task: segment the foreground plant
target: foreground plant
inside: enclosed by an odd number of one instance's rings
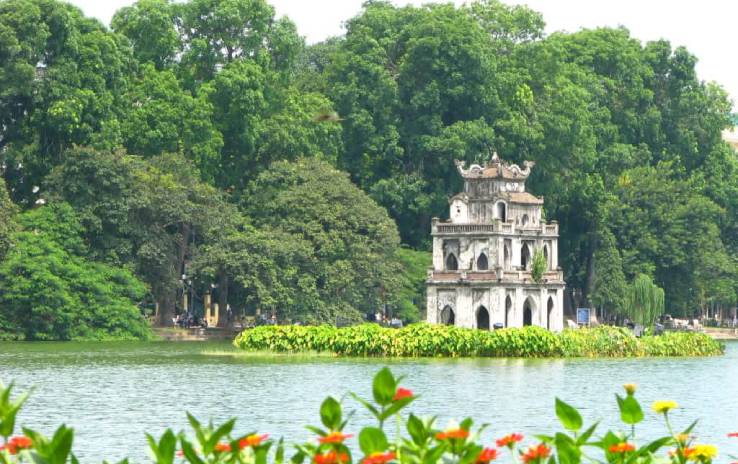
[[[374,376],[371,399],[351,394],[376,419],[376,424],[364,427],[354,433],[339,401],[332,397],[325,398],[319,410],[320,426],[306,426],[316,436],[306,442],[293,445],[294,453],[287,460],[284,440],[271,441],[268,434],[251,431],[247,433],[235,433],[235,418],[217,426],[210,423],[204,425],[191,415],[187,415],[191,429],[190,433],[167,430],[158,438],[146,434],[152,459],[156,464],[190,463],[195,464],[302,464],[436,464],[486,464],[501,460],[527,464],[575,464],[583,462],[623,464],[660,463],[678,464],[695,463],[712,463],[719,455],[715,445],[692,442],[696,422],[676,434],[669,419],[669,413],[679,407],[673,400],[655,401],[650,408],[663,419],[667,434],[653,441],[638,443],[635,428],[646,416],[635,395],[637,388],[633,383],[624,385],[625,395],[616,395],[621,420],[628,431],[607,431],[596,437],[597,423],[586,427],[578,409],[557,398],[555,402],[555,413],[564,430],[534,436],[527,444],[521,433],[507,433],[489,443],[482,439],[485,424],[475,428],[472,419],[449,423],[446,428],[437,427],[435,419],[402,414],[419,396],[401,385],[402,380],[385,367]],[[72,451],[73,430],[62,424],[50,439],[28,428],[22,428],[22,435],[16,435],[16,417],[28,395],[11,398],[13,386],[5,387],[0,384],[0,463],[78,464]],[[731,432],[728,437],[738,438],[738,432]]]

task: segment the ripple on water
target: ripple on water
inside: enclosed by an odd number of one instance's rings
[[[738,344],[730,343],[724,357],[598,360],[532,360],[510,359],[415,360],[377,360],[320,358],[249,358],[202,355],[205,351],[228,350],[227,344],[197,343],[0,343],[0,377],[5,381],[15,380],[21,388],[37,387],[21,416],[21,423],[48,433],[63,422],[76,428],[75,450],[83,463],[132,457],[135,462],[147,460],[144,430],[159,435],[168,425],[178,430],[186,427],[185,410],[202,419],[220,422],[236,416],[238,432],[262,431],[300,441],[311,437],[303,425],[316,423],[321,400],[329,393],[340,397],[350,390],[369,397],[372,376],[381,365],[389,363],[395,373],[406,375],[405,385],[422,395],[411,409],[426,415],[437,415],[442,426],[450,419],[472,416],[477,423],[490,423],[485,439],[516,430],[529,434],[546,431],[557,424],[552,408],[556,395],[580,408],[588,422],[602,420],[603,426],[618,426],[614,394],[620,392],[622,383],[634,382],[639,385],[638,395],[646,406],[656,399],[677,399],[683,408],[673,414],[675,423],[685,426],[694,419],[702,420],[697,429],[699,440],[720,444],[722,453],[738,454],[738,442],[730,442],[724,434],[738,428]],[[663,429],[656,416],[647,411],[647,419],[639,429],[644,438],[656,436]],[[371,422],[369,417],[350,397],[345,400],[347,410],[356,410],[351,431]]]

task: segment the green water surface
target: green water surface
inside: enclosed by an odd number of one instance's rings
[[[580,408],[587,422],[602,420],[602,426],[619,426],[614,395],[626,381],[639,384],[638,396],[646,406],[656,399],[676,399],[682,407],[673,414],[675,424],[685,426],[695,419],[701,419],[696,431],[700,441],[720,445],[722,462],[728,462],[727,453],[738,454],[738,440],[726,438],[727,432],[738,431],[738,344],[728,343],[725,356],[708,358],[592,359],[437,359],[395,360],[281,356],[228,356],[228,343],[0,343],[0,378],[6,383],[13,380],[22,388],[36,387],[19,420],[22,424],[49,433],[62,422],[76,429],[75,452],[83,463],[131,457],[135,463],[148,461],[144,431],[159,435],[168,425],[179,431],[186,427],[185,410],[204,420],[211,418],[216,422],[237,416],[237,432],[259,431],[294,442],[312,437],[303,425],[319,423],[318,406],[328,393],[344,398],[345,408],[357,411],[346,431],[354,432],[371,421],[354,400],[342,396],[350,390],[369,397],[372,375],[384,364],[406,377],[404,384],[422,396],[410,409],[421,415],[437,415],[442,426],[450,419],[471,416],[479,423],[490,423],[486,440],[513,431],[528,434],[549,432],[556,423],[553,408],[556,395]],[[644,439],[657,436],[662,430],[661,422],[649,409],[646,421],[636,429]]]

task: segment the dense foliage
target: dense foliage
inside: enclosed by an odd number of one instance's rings
[[[451,4],[397,7],[386,1],[368,1],[358,15],[347,21],[345,35],[307,46],[289,18],[278,18],[266,0],[141,0],[116,12],[109,28],[59,0],[0,0],[0,253],[0,260],[10,246],[16,208],[27,210],[46,203],[66,202],[75,209],[86,245],[85,262],[128,269],[146,284],[147,299],[158,304],[161,324],[169,324],[187,292],[200,303],[208,291],[221,306],[240,312],[271,311],[283,320],[355,321],[360,313],[384,310],[411,322],[422,316],[422,263],[428,262],[430,218],[446,215],[448,197],[461,188],[452,160],[484,161],[493,149],[510,161],[534,160],[537,164],[528,183],[532,192],[546,197],[546,217],[561,224],[560,254],[572,307],[593,306],[623,316],[630,282],[643,273],[664,290],[664,310],[686,316],[735,306],[738,277],[738,159],[719,133],[731,124],[730,103],[722,87],[697,79],[694,55],[663,40],[643,44],[622,27],[545,35],[543,17],[527,8],[482,0],[458,7]]]
[[[128,271],[85,259],[85,246],[81,237],[81,227],[70,205],[60,203],[24,213],[19,219],[22,229],[12,236],[14,246],[0,265],[0,338],[12,338],[30,340],[113,339],[144,339],[150,337],[150,329],[136,305],[142,300],[145,286]]]
[[[701,356],[721,354],[724,346],[705,334],[697,333],[668,333],[658,336],[647,336],[636,338],[628,329],[605,326],[589,329],[574,329],[556,333],[534,326],[486,331],[420,323],[411,325],[401,329],[384,328],[373,323],[343,328],[328,326],[265,326],[243,331],[234,342],[235,346],[245,350],[283,352],[326,352],[347,356],[448,357],[612,357],[663,356]]]
[[[370,399],[351,393],[352,399],[366,410],[372,423],[357,430],[352,423],[353,414],[344,414],[347,395],[340,400],[328,395],[319,408],[320,424],[306,426],[316,437],[302,443],[291,443],[295,450],[290,457],[284,436],[275,442],[268,434],[253,430],[245,433],[236,430],[236,419],[231,419],[217,426],[212,423],[204,424],[188,413],[191,432],[175,432],[169,427],[159,438],[146,434],[153,462],[160,464],[183,462],[197,464],[253,464],[282,463],[349,464],[355,462],[365,464],[431,464],[452,462],[486,464],[500,459],[529,464],[630,463],[655,463],[684,464],[688,462],[711,463],[717,459],[719,450],[715,445],[695,442],[697,420],[685,429],[674,429],[668,413],[680,407],[674,400],[657,400],[652,403],[651,410],[664,424],[666,435],[641,444],[635,427],[647,417],[636,396],[636,384],[624,384],[624,394],[615,394],[622,428],[598,432],[598,422],[586,427],[579,409],[558,398],[554,401],[554,411],[563,430],[559,431],[548,430],[533,436],[533,441],[523,444],[526,437],[522,433],[494,430],[496,439],[486,444],[488,423],[475,428],[472,418],[450,422],[444,430],[437,425],[436,418],[404,413],[418,397],[415,392],[402,386],[403,378],[394,376],[385,366],[373,378]],[[62,424],[50,438],[29,428],[22,427],[23,435],[14,435],[19,413],[29,394],[12,396],[12,385],[6,388],[0,382],[0,462],[9,464],[25,462],[78,463],[73,451],[74,430]],[[738,438],[738,433],[727,432],[729,438]],[[394,433],[389,425],[397,423]]]

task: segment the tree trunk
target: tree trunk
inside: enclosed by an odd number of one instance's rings
[[[221,272],[218,277],[218,298],[219,312],[218,327],[224,327],[229,326],[233,322],[228,320],[228,291],[229,279],[225,272]]]
[[[169,327],[174,326],[173,320],[175,316],[175,303],[176,295],[172,292],[165,292],[162,296],[158,298],[159,308],[159,318],[156,324],[161,327]]]

